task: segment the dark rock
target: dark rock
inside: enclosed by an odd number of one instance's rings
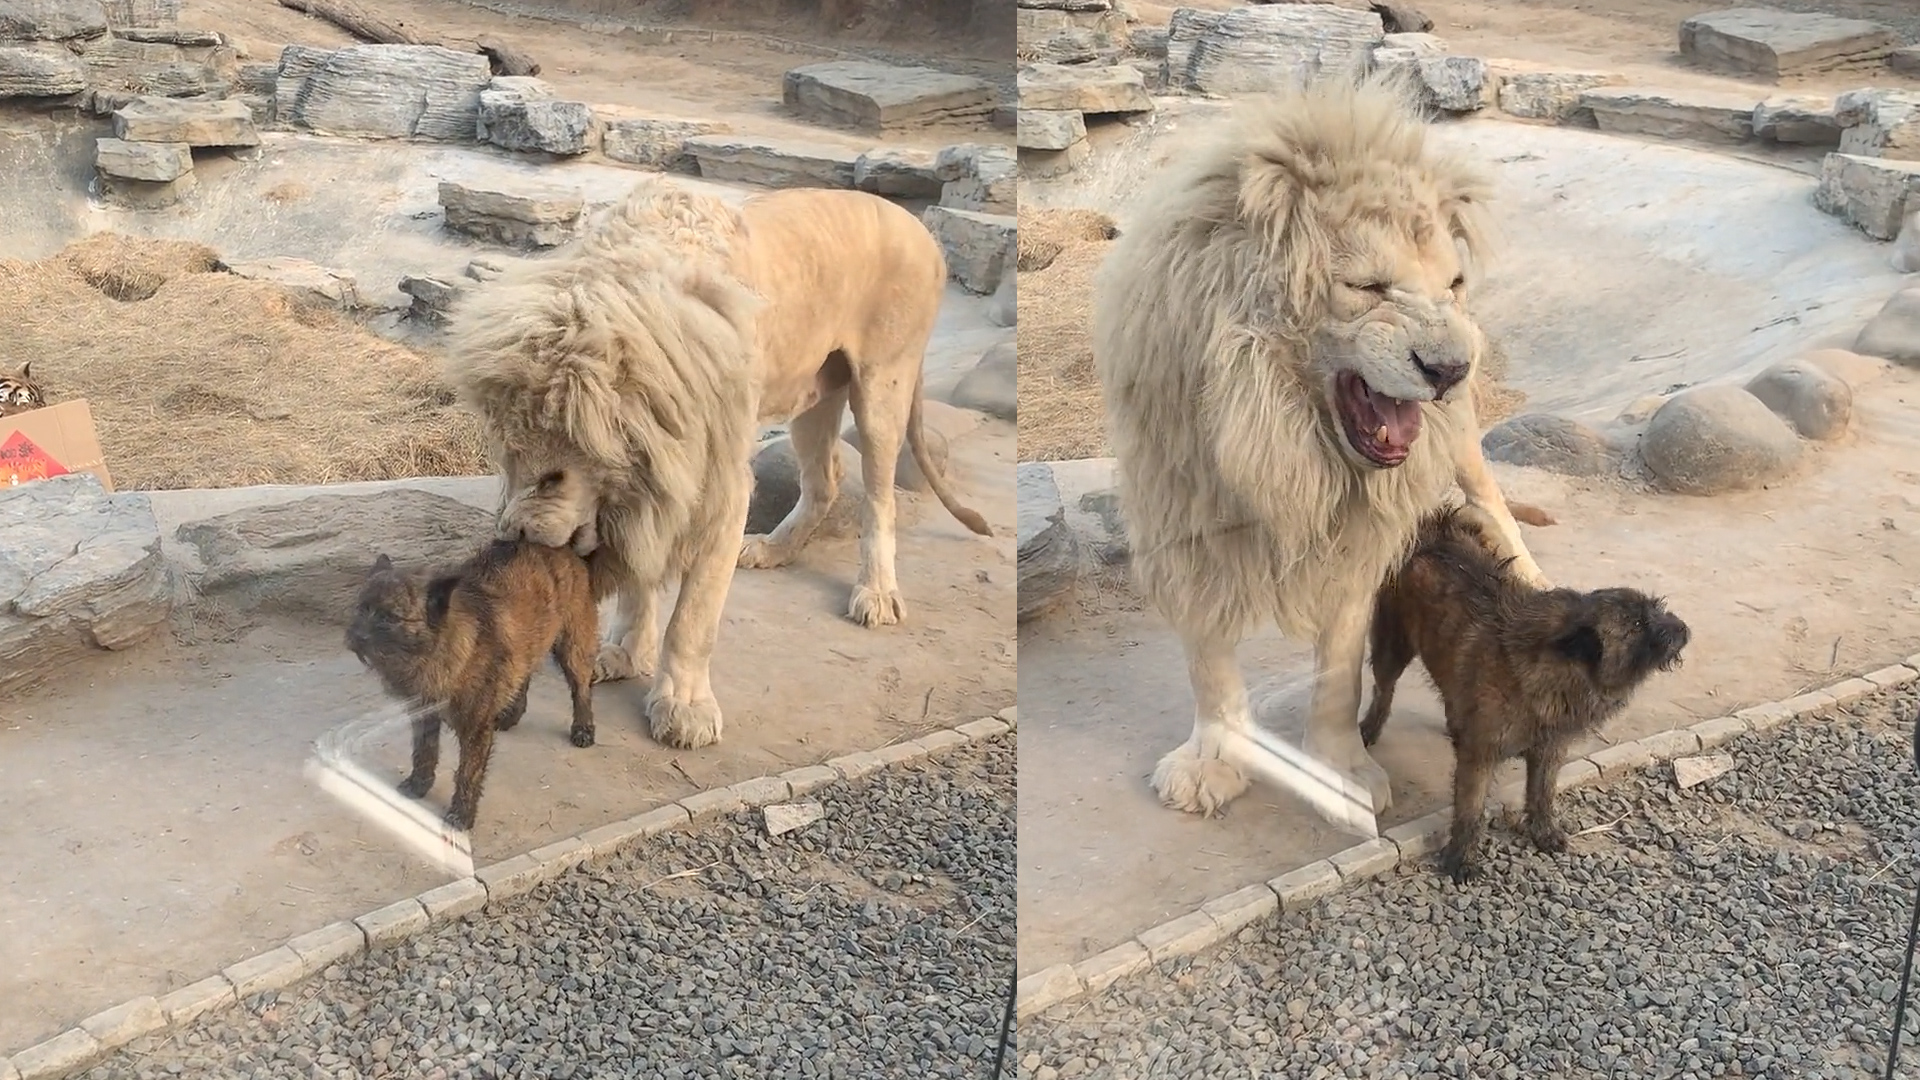
[[[1537,468],[1566,475],[1595,476],[1617,472],[1623,456],[1601,433],[1577,421],[1551,414],[1531,413],[1512,418],[1488,431],[1482,438],[1483,453],[1489,460]]]
[[[1670,399],[1652,416],[1640,446],[1643,459],[1665,489],[1684,494],[1711,495],[1755,488],[1786,476],[1799,461],[1805,449],[1799,438],[1754,395],[1737,386],[1716,385],[1683,391]]]
[[[1025,622],[1048,611],[1072,595],[1080,564],[1079,542],[1065,520],[1061,497],[1050,467],[1043,463],[1023,462],[1017,466],[1016,488],[1017,506],[1017,574],[1018,592],[1017,621]]]
[[[1853,346],[1853,352],[1884,358],[1909,367],[1920,367],[1920,288],[1908,288],[1892,296],[1860,332]]]
[[[958,407],[972,409],[1009,422],[1017,421],[1017,353],[1015,342],[1002,342],[987,350],[973,369],[960,379],[949,396],[949,403]]]

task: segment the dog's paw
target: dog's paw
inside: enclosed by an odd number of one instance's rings
[[[570,731],[570,740],[572,745],[578,748],[591,748],[595,742],[595,732],[591,729],[575,727]]]
[[[1565,832],[1555,824],[1539,825],[1530,822],[1523,826],[1524,833],[1539,851],[1553,856],[1567,851],[1568,842]]]
[[[1481,870],[1478,857],[1472,845],[1457,845],[1450,842],[1439,852],[1438,861],[1441,870],[1456,884],[1464,884],[1481,876]]]
[[[433,788],[434,778],[431,774],[423,776],[416,774],[403,779],[397,786],[399,792],[410,798],[422,798]]]
[[[848,609],[849,619],[865,627],[897,624],[904,620],[906,613],[905,601],[898,589],[878,590],[862,585],[854,588]]]
[[[471,832],[474,818],[474,810],[457,807],[450,807],[443,817],[444,822],[454,829],[461,832]]]

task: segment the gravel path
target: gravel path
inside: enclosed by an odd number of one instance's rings
[[[1736,770],[1687,792],[1675,791],[1665,765],[1602,789],[1568,791],[1558,802],[1569,831],[1600,826],[1557,860],[1521,847],[1507,828],[1491,830],[1488,878],[1459,888],[1444,881],[1428,863],[1378,879],[1189,960],[1170,962],[1093,1000],[1067,1003],[1021,1025],[1020,1077],[1056,1078],[1415,1077],[1530,1078],[1868,1078],[1881,1074],[1914,886],[1913,835],[1920,818],[1920,785],[1909,740],[1920,693],[1911,685],[1855,704],[1830,721],[1803,721],[1731,744]],[[1908,1035],[1898,1076],[1920,1077],[1920,1038]]]
[[[578,869],[504,908],[440,927],[391,952],[361,957],[280,995],[263,994],[163,1038],[142,1040],[87,1073],[94,1078],[530,1078],[549,1080],[740,1078],[986,1077],[1011,987],[1015,925],[1015,738],[1005,735],[817,793],[826,819],[778,838],[766,838],[756,809],[658,838],[633,853]]]

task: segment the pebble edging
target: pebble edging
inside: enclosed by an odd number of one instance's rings
[[[1381,835],[1259,884],[1251,885],[1203,903],[1198,909],[1148,929],[1126,942],[1075,963],[1060,963],[1017,979],[1016,1017],[1022,1021],[1058,1004],[1098,993],[1163,961],[1200,952],[1282,914],[1305,909],[1346,886],[1410,865],[1443,846],[1450,826],[1450,806],[1384,831]],[[1901,662],[1781,701],[1756,705],[1732,714],[1614,744],[1566,762],[1556,778],[1557,792],[1606,780],[1678,757],[1710,750],[1746,734],[1768,731],[1784,723],[1857,701],[1873,693],[1920,680],[1920,653]],[[1523,804],[1524,781],[1514,780],[1492,791],[1491,805],[1517,811]]]
[[[477,869],[475,873],[361,915],[292,937],[284,943],[158,998],[146,994],[112,1007],[47,1040],[0,1059],[0,1080],[66,1080],[138,1038],[180,1028],[212,1010],[234,1005],[253,993],[285,989],[355,955],[386,950],[436,926],[478,911],[495,909],[593,858],[611,854],[643,839],[736,809],[780,803],[837,783],[973,742],[983,741],[1018,730],[1016,705],[995,714],[871,751],[858,751],[827,761],[700,792],[672,803]]]

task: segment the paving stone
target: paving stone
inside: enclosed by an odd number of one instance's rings
[[[125,1045],[136,1039],[160,1030],[167,1025],[167,1016],[156,999],[149,995],[133,999],[96,1014],[82,1021],[79,1027],[94,1039],[102,1050],[111,1050]]]
[[[232,983],[223,975],[213,975],[159,997],[158,1004],[169,1025],[176,1027],[183,1026],[205,1014],[236,1003],[237,997]]]
[[[1694,724],[1691,728],[1698,739],[1703,750],[1710,750],[1747,734],[1751,729],[1747,721],[1738,715],[1711,719]]]
[[[1732,718],[1742,721],[1752,732],[1763,732],[1779,726],[1796,715],[1794,710],[1782,702],[1773,702],[1755,706],[1736,712]]]
[[[304,961],[292,948],[284,945],[226,967],[222,973],[233,984],[237,997],[243,999],[263,991],[284,989],[298,981],[307,973]]]
[[[688,138],[684,147],[696,159],[702,178],[776,188],[815,187],[853,189],[855,170],[862,151],[831,144],[792,139],[720,134]]]
[[[591,849],[577,836],[560,839],[527,853],[541,866],[542,881],[552,880],[580,865],[591,856]]]
[[[1061,963],[1019,979],[1016,985],[1016,1018],[1023,1020],[1054,1005],[1078,996],[1084,989],[1070,964]]]
[[[761,776],[735,783],[729,787],[740,799],[744,806],[761,806],[784,801],[794,796],[786,780],[776,776]]]
[[[288,940],[288,947],[301,957],[307,975],[315,974],[325,970],[328,966],[352,958],[368,950],[368,936],[356,922],[340,921]]]
[[[1823,692],[1832,697],[1837,705],[1848,705],[1881,689],[1867,679],[1855,677],[1847,679],[1825,688]]]
[[[1756,7],[1727,9],[1695,15],[1683,21],[1678,32],[1680,54],[1702,65],[1770,80],[1881,63],[1901,41],[1888,27],[1867,21],[1822,14],[1791,12]]]
[[[1600,771],[1603,777],[1609,778],[1641,768],[1651,763],[1653,759],[1647,747],[1638,741],[1630,741],[1605,747],[1586,756]]]
[[[1806,716],[1832,708],[1838,703],[1830,693],[1822,691],[1813,691],[1783,701],[1781,704],[1796,716]]]
[[[1330,860],[1320,860],[1271,879],[1267,884],[1276,893],[1283,911],[1293,911],[1311,905],[1319,899],[1336,891],[1342,882],[1339,871]]]
[[[742,808],[746,805],[740,794],[727,786],[694,794],[677,801],[693,820],[721,814],[727,814]]]
[[[1392,870],[1398,862],[1398,847],[1391,841],[1381,836],[1339,851],[1328,860],[1340,874],[1343,880],[1357,880],[1373,877]]]
[[[1813,196],[1814,205],[1824,212],[1840,217],[1875,239],[1892,240],[1899,233],[1903,214],[1909,195],[1920,190],[1920,163],[1837,153],[1827,153],[1822,162],[1820,178]]]
[[[958,730],[974,741],[983,740],[1005,734],[1011,730],[1006,723],[995,717],[985,717],[959,726]]]
[[[1226,937],[1219,923],[1202,912],[1196,911],[1150,928],[1140,934],[1137,940],[1144,946],[1155,964],[1172,958],[1190,955],[1214,945]]]
[[[1891,665],[1868,673],[1862,677],[1879,688],[1890,688],[1920,679],[1920,671],[1904,665]]]
[[[994,87],[983,79],[921,67],[898,66],[862,60],[838,60],[802,66],[786,72],[783,81],[783,103],[803,118],[814,121],[849,126],[871,132],[920,128],[936,124],[985,117],[995,105]]]
[[[1759,101],[1757,96],[1712,90],[1603,87],[1585,91],[1579,98],[1580,107],[1591,111],[1601,131],[1666,139],[1720,143],[1744,141],[1753,135],[1752,118]]]
[[[691,820],[684,808],[674,804],[608,824],[582,834],[580,839],[587,847],[591,857],[598,858],[619,850],[634,842]],[[829,779],[838,779],[831,769],[823,770]],[[791,781],[790,776],[806,770],[794,770],[781,778]],[[822,769],[819,765],[809,769]]]
[[[1151,966],[1151,958],[1146,948],[1137,941],[1131,940],[1073,965],[1072,971],[1088,993],[1099,993],[1116,982],[1145,970]]]
[[[460,879],[421,893],[415,899],[430,923],[440,923],[460,918],[485,906],[487,895],[485,885],[476,878],[469,877]],[[369,928],[369,941],[375,937]]]
[[[794,798],[802,797],[816,790],[839,781],[841,777],[839,772],[830,766],[822,764],[797,768],[781,774],[781,779],[786,782]]]
[[[1700,748],[1699,737],[1688,727],[1665,730],[1641,737],[1638,741],[1655,760],[1667,760],[1676,757],[1697,752]]]
[[[921,736],[916,739],[930,754],[936,753],[964,745],[969,741],[967,736],[950,729],[940,729]]]
[[[1083,114],[1126,114],[1150,112],[1155,108],[1139,70],[1126,65],[1094,67],[1047,64],[1032,64],[1020,69],[1017,76],[1020,111],[1076,112]]]
[[[1438,850],[1445,840],[1450,824],[1450,810],[1440,810],[1383,831],[1382,837],[1394,844],[1398,851],[1398,863],[1408,864]]]
[[[1601,779],[1600,769],[1590,760],[1583,758],[1565,762],[1556,776],[1555,785],[1556,792],[1597,782]]]
[[[106,1052],[92,1036],[78,1028],[73,1028],[45,1041],[15,1053],[11,1059],[12,1067],[17,1070],[22,1080],[60,1080],[94,1063]]]
[[[826,764],[846,779],[856,779],[884,767],[885,763],[875,753],[868,751],[859,751],[829,760]]]
[[[424,901],[425,896],[449,890],[465,885],[471,890],[479,890],[478,900],[469,910],[477,909],[484,902],[485,893],[479,882],[472,879],[463,879],[417,897],[410,897],[357,917],[353,922],[363,933],[369,950],[377,950],[394,945],[426,930],[432,920]]]
[[[191,101],[147,96],[138,98],[113,112],[114,137],[128,142],[181,144],[192,147],[250,147],[260,145],[260,138],[254,126],[251,113],[244,103],[230,100]]]
[[[1274,916],[1279,912],[1279,901],[1273,890],[1264,884],[1248,886],[1202,904],[1201,912],[1219,924],[1222,937],[1229,937],[1254,924]]]
[[[880,748],[873,752],[884,768],[916,760],[926,755],[926,747],[914,740],[906,740]]]

